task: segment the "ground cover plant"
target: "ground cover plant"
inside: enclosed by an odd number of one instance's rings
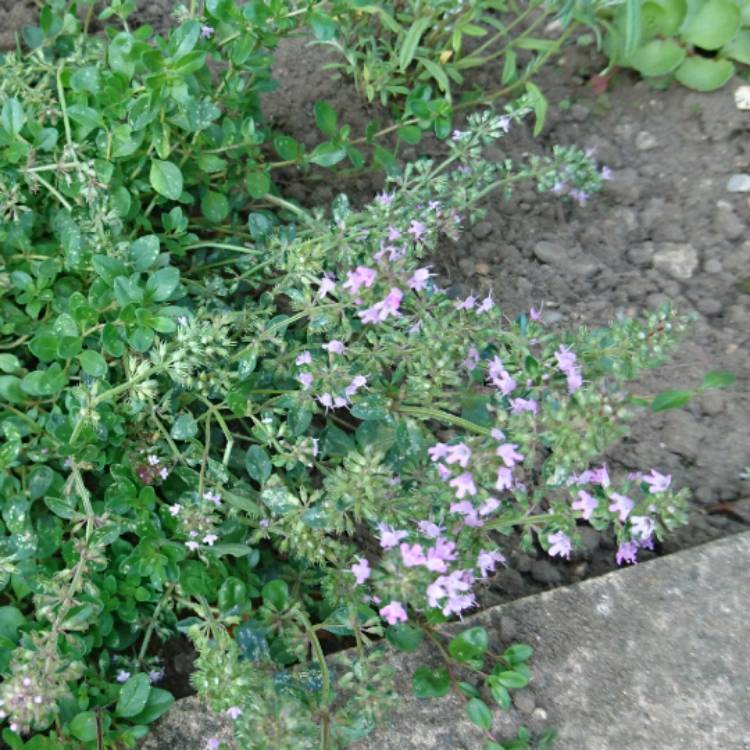
[[[326,141],[310,153],[264,124],[258,95],[271,86],[270,53],[278,38],[318,10],[212,1],[185,11],[167,39],[128,26],[128,4],[111,5],[104,13],[123,24],[101,36],[88,35],[64,3],[44,6],[38,29],[25,32],[29,52],[6,55],[1,72],[2,304],[2,592],[0,657],[3,740],[11,747],[132,747],[173,700],[159,684],[158,642],[187,631],[200,652],[194,683],[213,708],[232,717],[242,746],[265,748],[344,747],[370,731],[394,698],[382,647],[414,649],[424,637],[434,642],[446,665],[418,669],[412,687],[422,698],[459,690],[487,748],[546,746],[550,736],[501,742],[491,734],[490,701],[507,708],[510,691],[529,681],[529,646],[508,644],[498,653],[478,627],[444,640],[436,626],[475,607],[476,589],[504,561],[502,537],[515,530],[553,556],[569,557],[583,521],[616,534],[618,561],[629,562],[684,519],[685,494],[656,469],[618,478],[597,461],[638,405],[624,385],[642,369],[661,360],[685,323],[665,307],[641,322],[621,320],[604,329],[549,332],[535,309],[509,322],[491,297],[453,299],[440,289],[428,257],[440,236],[461,243],[463,229],[481,215],[479,202],[527,181],[568,201],[586,202],[609,174],[573,145],[523,163],[486,161],[481,152],[539,107],[533,91],[497,112],[480,111],[446,134],[446,159],[404,165],[373,203],[356,209],[341,194],[329,209],[305,209],[284,198],[274,183],[275,168],[366,159],[323,102],[314,113]],[[691,394],[673,391],[654,403],[658,409],[684,402]],[[354,649],[328,663],[324,657],[333,639]],[[706,386],[726,383],[719,373]]]

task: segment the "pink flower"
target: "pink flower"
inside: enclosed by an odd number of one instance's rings
[[[345,354],[345,346],[342,341],[337,340],[333,340],[323,345],[321,347],[330,353],[339,354]]]
[[[513,489],[513,478],[511,469],[506,467],[502,467],[498,469],[496,486],[494,487],[500,491]]]
[[[430,273],[428,267],[417,269],[407,282],[408,286],[415,291],[422,291],[426,286],[427,280],[434,275]]]
[[[237,706],[233,706],[226,710],[227,715],[231,720],[235,720],[242,714],[242,710]]]
[[[459,614],[463,611],[473,606],[476,602],[474,595],[470,593],[473,577],[470,570],[457,570],[447,576],[443,575],[439,576],[427,589],[428,604],[432,607],[440,607],[440,600],[447,599],[442,610],[444,615]]]
[[[426,563],[426,559],[420,544],[410,545],[406,543],[400,543],[400,550],[404,566],[408,568],[424,565]]]
[[[377,271],[368,267],[359,265],[355,270],[348,273],[347,280],[342,286],[349,290],[352,295],[356,294],[362,286],[369,288],[373,285],[377,276]]]
[[[618,493],[612,492],[610,496],[613,502],[609,506],[610,512],[615,512],[619,513],[619,518],[620,522],[625,522],[635,504],[633,500],[625,496]]]
[[[505,434],[498,428],[493,428],[491,431],[491,437],[497,441],[503,441],[505,438]]]
[[[547,539],[550,545],[548,552],[549,556],[557,556],[569,558],[572,548],[571,542],[569,538],[565,533],[560,531],[553,534],[548,535]]]
[[[462,363],[469,371],[473,371],[477,366],[480,360],[479,352],[477,350],[475,346],[470,346],[466,358]]]
[[[365,558],[357,558],[358,562],[351,566],[350,571],[355,575],[356,583],[359,585],[363,584],[371,575],[371,571],[369,561]]]
[[[318,291],[318,298],[321,299],[326,297],[328,293],[334,290],[336,286],[336,283],[333,278],[325,274],[318,282],[319,286]]]
[[[397,601],[393,601],[379,610],[379,614],[387,621],[389,625],[395,625],[400,622],[406,622],[408,618],[405,610],[401,603]]]
[[[203,498],[208,501],[212,503],[217,507],[221,507],[221,496],[219,493],[215,492],[209,490],[209,491],[204,492]]]
[[[403,297],[403,292],[395,286],[384,299],[371,307],[357,313],[364,324],[383,322],[391,315],[398,315],[400,304]]]
[[[653,494],[665,491],[668,489],[671,483],[671,475],[662,475],[653,468],[650,474],[643,477],[644,482],[649,485],[649,492]]]
[[[619,566],[626,562],[632,564],[637,563],[638,544],[632,541],[628,541],[620,544],[616,555],[616,561]]]
[[[476,487],[474,483],[472,474],[469,472],[465,472],[449,481],[449,485],[455,489],[457,498],[462,499],[467,494],[474,496],[477,492]]]
[[[576,355],[566,347],[561,345],[555,353],[558,368],[563,372],[565,372],[576,365]]]
[[[187,541],[186,543],[185,541],[185,546],[191,551],[196,551],[199,547],[200,546],[197,542],[193,541]]]
[[[469,447],[464,443],[462,442],[457,444],[448,446],[447,453],[445,457],[445,462],[450,465],[451,464],[458,463],[462,468],[466,468],[471,457],[472,453]]]
[[[508,396],[516,388],[517,384],[515,380],[511,377],[507,371],[503,371],[500,376],[492,379],[492,384],[500,391],[503,396]]]
[[[401,530],[395,530],[390,526],[384,523],[378,524],[378,529],[380,536],[380,546],[384,549],[390,549],[398,544],[400,541],[408,536],[408,532]]]
[[[298,355],[294,363],[299,366],[313,363],[310,351],[305,351]]]
[[[498,551],[480,551],[477,560],[477,566],[480,570],[481,577],[486,578],[489,572],[494,572],[496,568],[496,563],[505,564],[506,560],[503,554]]]
[[[442,463],[437,463],[436,466],[439,475],[442,480],[446,481],[451,478],[452,472],[449,468]]]
[[[531,320],[537,322],[541,320],[541,311],[536,308],[532,306],[529,311],[529,316]]]
[[[582,385],[583,381],[582,374],[578,368],[573,368],[566,373],[568,392],[571,394],[575,393]]]
[[[178,516],[181,510],[181,505],[178,503],[171,505],[168,507],[170,514],[174,517]]]
[[[525,412],[530,412],[533,414],[537,414],[538,410],[538,405],[536,401],[532,399],[515,398],[510,400],[511,410],[513,414],[517,414]]]
[[[402,234],[400,230],[392,226],[388,226],[388,232],[387,236],[388,240],[392,242],[397,240],[401,238]]]
[[[460,310],[469,310],[474,308],[476,304],[476,298],[470,294],[468,297],[463,300],[457,300],[454,304],[455,309]]]
[[[610,484],[610,480],[606,464],[604,464],[598,469],[590,471],[589,477],[590,475],[589,482],[597,484],[604,488],[608,487]]]
[[[217,534],[209,533],[204,536],[202,540],[205,545],[211,546],[215,543],[218,538]]]
[[[313,380],[313,376],[311,373],[303,372],[298,375],[297,379],[306,391],[312,387]]]
[[[316,399],[324,406],[327,410],[334,407],[333,396],[329,393],[324,393]]]
[[[428,449],[428,453],[430,457],[433,462],[445,458],[448,454],[448,445],[444,443],[437,443],[429,448]]]
[[[581,510],[583,520],[589,520],[593,512],[598,506],[598,500],[584,490],[579,490],[578,495],[578,499],[573,502],[571,506],[574,510]]]
[[[508,443],[499,446],[496,450],[496,454],[501,458],[507,468],[513,468],[518,462],[523,461],[524,456],[517,451],[517,444],[512,444]]]
[[[455,543],[443,538],[438,538],[434,547],[428,549],[426,559],[424,563],[429,571],[444,573],[447,572],[447,563],[456,559],[455,547]]]
[[[493,497],[488,497],[486,501],[479,507],[479,513],[482,517],[490,514],[496,510],[500,506],[500,502],[497,498]]]
[[[346,387],[345,391],[345,395],[348,397],[355,395],[359,389],[365,386],[367,382],[366,376],[360,375],[356,375],[352,380],[350,384]]]
[[[492,298],[491,294],[487,295],[476,310],[477,314],[482,314],[491,310],[494,306],[494,302]]]
[[[200,29],[200,38],[206,39],[212,37],[214,33],[215,29],[208,25],[202,25]]]
[[[466,500],[462,500],[461,502],[450,504],[450,512],[461,514],[463,517],[463,521],[468,527],[479,528],[483,526],[483,523],[480,519],[472,503]]]
[[[395,193],[388,193],[384,192],[377,195],[376,200],[378,204],[384,207],[390,206],[395,197]]]

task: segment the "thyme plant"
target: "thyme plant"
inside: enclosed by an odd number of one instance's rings
[[[608,175],[577,147],[564,146],[525,162],[488,162],[481,149],[524,121],[535,105],[528,94],[499,112],[476,112],[448,139],[444,159],[416,161],[392,176],[374,202],[355,209],[343,193],[329,207],[303,208],[281,196],[272,176],[278,166],[333,163],[332,148],[357,161],[342,138],[306,156],[292,139],[268,129],[259,107],[259,93],[271,86],[271,49],[301,14],[279,2],[212,0],[181,9],[167,37],[128,24],[131,3],[115,2],[101,13],[123,25],[92,37],[67,3],[51,2],[23,37],[30,51],[5,54],[0,67],[0,432],[0,651],[2,739],[11,749],[134,747],[174,699],[163,687],[159,644],[181,632],[191,635],[199,654],[193,683],[210,705],[233,719],[241,747],[341,749],[370,731],[395,699],[385,648],[413,650],[426,637],[444,664],[417,669],[412,689],[423,698],[458,690],[488,750],[549,746],[551,733],[533,739],[525,729],[504,745],[492,732],[491,702],[507,709],[510,691],[528,683],[531,648],[522,644],[497,646],[476,626],[449,639],[439,626],[474,610],[483,582],[505,561],[509,534],[554,556],[569,557],[584,522],[616,535],[619,562],[629,562],[685,520],[685,495],[658,472],[611,477],[598,456],[621,435],[636,405],[626,382],[661,360],[685,323],[666,307],[638,321],[620,320],[603,329],[548,330],[536,309],[509,321],[491,296],[455,299],[442,290],[428,259],[439,241],[463,242],[463,229],[482,215],[481,201],[502,199],[522,180],[563,200],[585,201]]]

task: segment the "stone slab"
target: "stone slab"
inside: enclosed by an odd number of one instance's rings
[[[487,610],[465,621],[465,625],[484,624],[498,648],[520,640],[536,648],[531,666],[535,677],[528,688],[515,694],[514,707],[507,714],[497,710],[493,730],[508,740],[522,723],[536,732],[552,725],[558,729],[557,750],[750,750],[750,531],[592,579]],[[482,750],[482,734],[464,718],[462,700],[453,696],[426,702],[409,696],[408,687],[413,669],[430,658],[419,653],[394,659],[402,700],[388,723],[354,747],[359,750]],[[164,719],[146,746],[151,750],[203,750],[207,737],[217,734],[217,725],[203,726],[208,717],[195,699],[186,699]]]

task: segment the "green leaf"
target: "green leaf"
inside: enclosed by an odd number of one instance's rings
[[[245,466],[248,473],[258,483],[263,484],[267,481],[272,471],[272,464],[267,452],[260,445],[252,445],[247,451],[245,457]]]
[[[734,74],[735,67],[729,60],[702,58],[704,57],[688,57],[675,72],[675,77],[680,83],[688,88],[699,91],[712,91],[720,88],[729,81]]]
[[[529,681],[527,676],[517,671],[509,670],[500,672],[495,676],[499,684],[508,689],[515,689],[525,687]]]
[[[95,742],[98,734],[96,713],[92,710],[79,713],[73,717],[68,726],[71,734],[77,739],[82,742]]]
[[[480,699],[473,698],[468,701],[466,709],[469,720],[478,727],[484,731],[489,731],[492,724],[492,714],[488,706]]]
[[[21,130],[26,121],[26,116],[23,107],[16,97],[10,97],[5,100],[0,115],[0,124],[8,134],[15,137]]]
[[[121,687],[116,707],[116,714],[120,717],[127,718],[135,716],[145,709],[151,688],[147,675],[143,673],[139,673],[130,677]]]
[[[712,371],[705,376],[702,386],[703,389],[721,389],[726,388],[734,384],[736,380],[736,376],[734,373],[726,371]]]
[[[419,698],[435,698],[447,695],[450,691],[450,678],[447,669],[443,666],[433,669],[426,666],[419,666],[415,672],[412,679],[412,691],[415,696]]]
[[[180,277],[180,273],[178,269],[171,266],[166,267],[158,270],[149,277],[146,285],[146,289],[151,292],[153,299],[160,302],[167,300],[175,291],[179,285]]]
[[[147,270],[157,259],[160,249],[160,241],[158,236],[154,235],[146,235],[134,241],[131,245],[129,251],[129,258],[136,270],[140,272]]]
[[[421,64],[429,74],[437,83],[441,91],[448,94],[450,90],[450,83],[444,69],[438,64],[426,57],[418,57],[417,62]]]
[[[32,469],[28,479],[28,485],[29,499],[34,500],[44,496],[54,480],[55,475],[51,468],[45,465],[38,465]]]
[[[181,196],[183,188],[183,177],[179,167],[171,162],[157,159],[152,159],[149,178],[152,186],[156,192],[165,197],[172,200],[177,200]]]
[[[656,395],[651,404],[652,411],[656,412],[685,407],[694,394],[692,391],[676,390],[666,390]]]
[[[279,578],[268,582],[263,587],[261,592],[264,604],[269,605],[279,611],[285,610],[289,603],[289,591],[287,583]]]
[[[58,345],[58,338],[53,332],[43,333],[36,333],[34,338],[29,342],[28,347],[31,353],[36,357],[43,362],[49,362],[56,358]]]
[[[416,20],[412,25],[402,40],[399,51],[398,60],[399,71],[404,72],[412,61],[416,53],[421,37],[433,22],[431,17],[423,17]]]
[[[106,361],[99,352],[91,350],[86,350],[81,353],[78,358],[82,368],[86,374],[92,377],[103,377],[107,374],[108,368]]]
[[[511,699],[510,694],[507,689],[497,681],[496,677],[492,676],[487,679],[486,683],[490,690],[491,695],[498,705],[504,710],[509,710],[511,705]]]
[[[474,627],[464,631],[450,641],[448,648],[450,655],[454,658],[460,661],[465,662],[476,660],[482,657],[487,650],[489,643],[488,635],[486,631],[483,627]]]
[[[682,38],[687,42],[705,50],[717,50],[729,41],[738,32],[740,21],[740,8],[731,0],[708,0],[690,20],[682,33]]]
[[[220,557],[228,555],[235,557],[245,557],[258,553],[254,548],[244,544],[234,543],[223,543],[219,544],[215,544],[205,550],[205,554],[210,554],[216,557]]]
[[[0,353],[0,370],[6,373],[16,373],[21,367],[19,359],[14,355],[7,353]]]
[[[624,55],[626,59],[630,59],[640,42],[641,36],[641,0],[626,0],[625,5],[625,26],[624,49]]]
[[[280,157],[285,160],[295,160],[299,153],[299,144],[295,139],[289,136],[279,135],[274,138],[273,143],[274,148]]]
[[[337,116],[336,112],[331,105],[324,101],[317,101],[314,105],[314,112],[316,124],[323,134],[329,137],[333,137],[337,131]]]
[[[310,25],[313,31],[315,38],[319,41],[328,41],[334,38],[338,27],[336,23],[332,17],[318,10],[314,10],[309,17]]]
[[[197,424],[191,414],[182,414],[177,417],[172,426],[170,432],[172,438],[176,440],[187,440],[193,437],[197,434],[198,428]]]
[[[515,665],[527,661],[533,654],[533,647],[526,644],[514,644],[504,651],[503,656],[508,662]]]
[[[264,197],[269,192],[271,185],[271,181],[269,176],[265,172],[257,171],[253,171],[248,174],[246,180],[246,186],[251,197],[257,199]]]
[[[731,59],[750,66],[750,29],[741,29],[720,51],[720,56]]]
[[[526,87],[527,91],[531,98],[531,102],[535,115],[535,123],[533,133],[534,136],[538,136],[541,132],[545,123],[548,107],[548,103],[546,98],[538,87],[533,82],[527,82]]]
[[[632,66],[642,75],[648,77],[660,76],[668,74],[675,70],[682,63],[686,56],[685,50],[672,40],[668,39],[664,40],[654,39],[636,50],[632,58]]]
[[[203,196],[201,202],[201,208],[204,216],[210,221],[214,223],[220,223],[228,216],[230,208],[228,200],[224,194],[213,191],[208,191]]]
[[[407,623],[401,623],[386,628],[386,638],[397,649],[404,652],[411,652],[416,651],[423,639],[423,633],[421,629]]]
[[[346,149],[329,142],[325,142],[318,145],[308,157],[310,162],[325,167],[331,167],[343,160],[346,156]]]
[[[18,630],[26,621],[24,615],[16,608],[12,606],[2,606],[0,609],[0,637],[11,641],[16,642],[18,638]]]
[[[300,506],[299,500],[284,486],[273,485],[272,487],[269,483],[261,493],[261,500],[263,503],[274,516],[280,516],[295,510]],[[273,478],[279,482],[278,477]]]
[[[419,143],[422,137],[422,129],[415,125],[405,125],[398,128],[397,131],[398,136],[408,144],[413,145]]]
[[[687,9],[687,0],[648,0],[641,6],[641,15],[642,37],[645,39],[660,35],[664,37],[671,37],[677,34],[678,30],[685,20]]]
[[[166,690],[154,687],[151,687],[146,704],[142,711],[131,718],[132,723],[138,725],[145,725],[153,722],[166,712],[173,704],[175,700],[174,696]]]

